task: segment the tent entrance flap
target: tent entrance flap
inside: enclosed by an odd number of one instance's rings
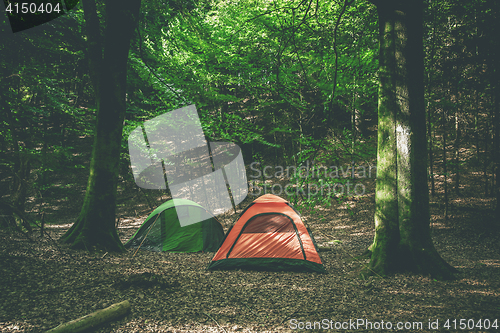
[[[262,213],[254,216],[247,221],[227,254],[226,258],[258,257],[261,258],[278,258],[283,257],[297,259],[305,259],[305,253],[303,249],[297,229],[293,221],[289,216],[279,213]]]

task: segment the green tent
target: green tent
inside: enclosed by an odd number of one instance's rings
[[[127,248],[139,248],[154,251],[185,252],[197,252],[202,251],[209,252],[213,252],[217,251],[224,237],[223,229],[220,223],[216,218],[200,205],[192,201],[183,199],[172,199],[162,204],[151,213],[134,235],[124,246]],[[192,224],[181,227],[178,216],[181,216],[183,221],[192,221]]]

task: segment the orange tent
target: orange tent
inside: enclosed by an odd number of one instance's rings
[[[298,212],[286,200],[271,194],[265,194],[254,201],[245,209],[227,235],[223,243],[209,265],[208,270],[222,269],[288,270],[325,272],[322,262],[318,254],[312,235],[304,225]]]

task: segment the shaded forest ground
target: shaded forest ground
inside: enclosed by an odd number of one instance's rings
[[[427,277],[399,274],[385,278],[372,277],[367,280],[359,280],[359,272],[369,259],[359,257],[373,240],[374,179],[358,180],[366,186],[365,195],[351,198],[342,204],[301,210],[320,245],[331,245],[332,250],[320,252],[328,274],[277,272],[210,272],[204,271],[214,253],[177,254],[140,251],[134,256],[134,250],[121,254],[75,251],[53,243],[47,236],[41,237],[37,231],[32,235],[33,243],[18,234],[8,234],[2,231],[0,246],[0,332],[39,332],[126,299],[132,303],[132,312],[121,320],[107,324],[95,332],[264,332],[291,331],[291,320],[313,322],[325,319],[342,322],[350,320],[365,319],[374,323],[421,322],[424,328],[405,331],[429,332],[466,330],[445,329],[443,325],[447,319],[500,320],[500,226],[493,218],[493,199],[483,195],[481,175],[469,171],[462,175],[461,197],[450,191],[450,214],[448,222],[443,219],[442,178],[436,176],[437,193],[431,200],[431,222],[433,241],[444,259],[459,270],[458,280],[439,282]],[[46,202],[31,201],[32,214],[42,207],[46,210],[47,231],[56,240],[76,218],[82,201],[86,175],[82,169],[81,174],[63,175],[58,180],[61,193],[48,193]],[[122,181],[118,209],[120,238],[125,242],[140,225],[150,211],[167,197],[160,194],[134,189],[135,185]],[[68,177],[81,180],[77,188],[63,195]],[[226,228],[233,223],[234,215],[228,214],[220,218]],[[439,330],[430,330],[427,323],[439,320]],[[466,331],[487,332],[484,328],[476,327]],[[254,198],[250,198],[240,205],[239,212]],[[356,331],[373,331],[360,326]]]

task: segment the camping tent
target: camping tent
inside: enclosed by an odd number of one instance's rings
[[[154,251],[185,252],[197,252],[199,251],[216,252],[224,237],[223,228],[216,218],[206,211],[203,207],[192,201],[183,199],[172,199],[162,204],[151,213],[134,235],[125,245],[126,248],[139,248]],[[179,216],[184,221],[192,221],[193,223],[180,227]],[[200,222],[200,220],[207,216],[211,217]]]
[[[305,227],[298,212],[285,200],[272,194],[267,194],[258,198],[247,207],[227,234],[224,241],[208,267],[209,270],[226,269],[287,270],[325,272],[311,233]]]

